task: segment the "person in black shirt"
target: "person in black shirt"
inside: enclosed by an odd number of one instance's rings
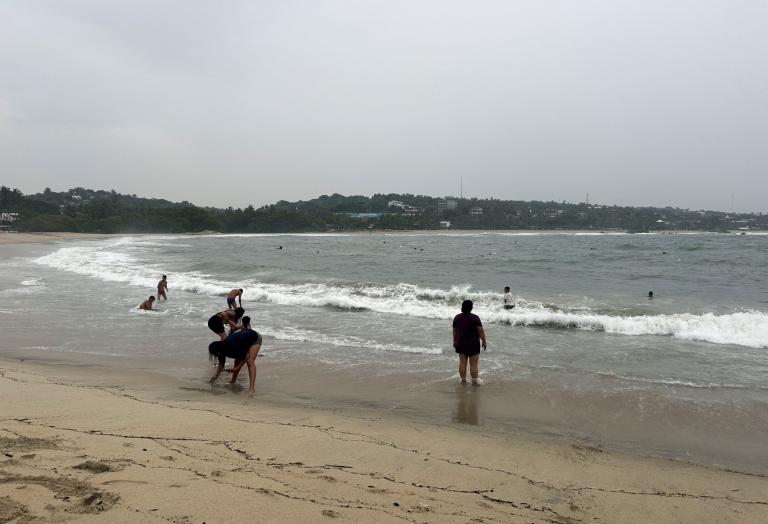
[[[225,310],[218,313],[209,318],[208,323],[208,327],[221,338],[222,342],[226,338],[225,329],[225,324],[230,327],[230,335],[239,329],[238,322],[243,315],[245,311],[242,307],[239,307],[234,310]]]
[[[453,346],[460,357],[459,372],[462,384],[466,384],[466,374],[467,360],[470,365],[470,372],[473,384],[480,385],[481,383],[478,377],[478,366],[481,343],[483,351],[487,350],[486,336],[479,317],[471,313],[474,303],[470,300],[465,300],[462,304],[460,314],[456,315],[453,321]]]
[[[233,358],[235,362],[233,367],[226,371],[232,373],[232,377],[228,384],[235,384],[239,372],[243,365],[248,365],[249,383],[248,393],[251,397],[255,392],[255,386],[256,372],[255,359],[261,347],[262,341],[261,335],[250,327],[250,317],[246,316],[242,318],[242,329],[233,333],[221,341],[212,342],[209,346],[209,358],[218,360],[216,371],[210,382],[214,384],[224,369],[226,358]]]

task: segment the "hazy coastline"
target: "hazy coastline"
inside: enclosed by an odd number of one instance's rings
[[[48,232],[0,232],[0,244],[41,243],[72,240],[98,240],[108,238],[115,238],[139,236],[202,236],[209,235],[238,237],[257,236],[325,235],[329,234],[350,235],[439,235],[447,236],[456,235],[524,235],[621,235],[634,234],[657,235],[731,235],[743,233],[737,230],[725,232],[713,232],[693,230],[661,230],[644,233],[632,233],[620,230],[606,230],[602,231],[590,230],[534,230],[530,229],[522,230],[513,229],[499,230],[446,229],[434,230],[422,229],[424,230],[370,230],[311,232],[302,232],[288,233],[284,232],[272,233],[223,233],[215,231],[203,231],[195,233],[116,233],[112,234],[102,233]],[[766,231],[749,231],[748,235],[768,235]]]

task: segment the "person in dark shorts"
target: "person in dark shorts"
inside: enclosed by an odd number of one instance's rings
[[[214,375],[209,381],[214,384],[224,369],[226,358],[233,358],[235,362],[234,367],[226,371],[232,374],[229,384],[235,384],[239,372],[243,365],[248,365],[249,383],[248,394],[252,396],[255,392],[256,367],[255,360],[262,344],[262,336],[250,327],[250,317],[245,316],[243,320],[243,328],[220,341],[212,342],[209,346],[209,358],[217,361],[217,367]]]
[[[476,385],[482,384],[478,377],[478,365],[481,342],[483,351],[487,350],[487,342],[480,318],[471,312],[473,308],[473,302],[469,300],[464,300],[461,307],[462,312],[453,318],[453,347],[460,357],[459,366],[459,373],[462,385],[466,383],[466,367],[469,360],[472,383]]]
[[[234,310],[228,310],[222,311],[210,317],[207,324],[209,328],[223,340],[225,339],[226,335],[225,325],[230,326],[230,334],[241,328],[237,324],[240,319],[243,315],[245,311],[242,307],[239,307]]]
[[[237,289],[232,289],[229,293],[227,297],[227,305],[228,309],[234,310],[236,307],[236,300],[239,301],[239,307],[242,307],[242,297],[243,291],[242,287]]]
[[[157,285],[157,299],[163,298],[167,300],[166,291],[168,289],[167,282],[167,275],[162,275],[161,279]]]

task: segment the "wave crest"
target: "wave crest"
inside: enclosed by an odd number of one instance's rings
[[[516,309],[504,310],[499,307],[499,293],[487,291],[473,291],[468,284],[454,286],[447,290],[426,288],[407,283],[384,285],[369,283],[268,283],[254,279],[237,282],[222,281],[198,272],[173,274],[173,289],[196,293],[220,296],[240,284],[247,289],[247,299],[290,306],[325,307],[353,311],[365,311],[432,319],[450,319],[455,315],[462,300],[471,298],[475,303],[475,310],[486,323],[565,329],[591,330],[630,336],[649,335],[671,336],[678,339],[759,348],[768,348],[768,314],[758,311],[744,311],[725,314],[706,313],[701,315],[686,313],[659,315],[628,315],[621,311],[611,314],[584,308],[571,310],[555,304],[547,304],[518,297]],[[38,264],[111,282],[121,282],[129,285],[153,288],[164,268],[139,263],[127,253],[113,250],[129,241],[123,239],[107,246],[65,247],[33,261]]]

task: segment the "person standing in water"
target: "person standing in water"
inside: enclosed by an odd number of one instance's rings
[[[165,292],[168,288],[167,283],[167,276],[163,274],[161,279],[157,285],[157,299],[159,300],[161,297],[167,300],[167,297]]]
[[[262,344],[262,336],[250,327],[250,317],[246,316],[242,318],[243,328],[220,341],[212,342],[209,346],[209,358],[217,360],[217,367],[214,375],[210,380],[211,384],[215,383],[224,368],[226,357],[235,359],[235,364],[229,371],[232,375],[229,384],[235,384],[239,372],[243,365],[248,365],[249,383],[248,394],[252,397],[255,393],[256,370],[255,361]]]
[[[226,338],[225,329],[225,324],[230,327],[230,334],[231,334],[241,328],[237,324],[240,319],[244,314],[245,310],[241,307],[239,307],[234,310],[228,310],[222,311],[210,317],[207,324],[210,329],[219,336],[222,341]]]
[[[480,318],[471,312],[473,308],[473,302],[469,300],[464,300],[461,306],[461,312],[453,318],[453,347],[459,355],[459,373],[462,385],[466,383],[466,372],[467,362],[469,362],[471,378],[474,385],[482,384],[478,377],[478,367],[480,348],[487,351],[487,342]]]
[[[242,298],[243,288],[237,289],[232,289],[229,293],[227,297],[227,305],[228,309],[234,310],[236,307],[236,298],[239,302],[239,306],[242,307]]]
[[[503,302],[503,308],[506,310],[515,308],[514,298],[511,294],[509,286],[504,287],[502,298]]]

